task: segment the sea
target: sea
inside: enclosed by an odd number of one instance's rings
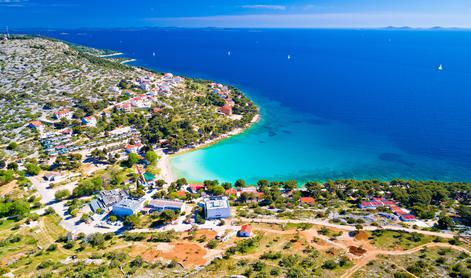
[[[212,29],[147,28],[143,29],[76,30],[54,30],[34,32],[91,47],[115,50],[136,61],[131,64],[190,77],[208,79],[240,87],[261,109],[261,120],[245,132],[206,148],[170,157],[174,177],[184,177],[193,182],[199,182],[207,179],[233,182],[240,178],[252,184],[261,179],[275,180],[320,181],[331,179],[366,179],[389,180],[397,178],[422,180],[471,181],[471,31],[457,30],[413,30],[391,29],[369,30],[267,29]]]

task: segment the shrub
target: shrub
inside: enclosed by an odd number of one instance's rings
[[[56,244],[52,244],[45,250],[51,252],[56,250],[57,249],[57,245]]]
[[[337,263],[335,261],[331,260],[328,260],[323,263],[322,268],[331,270],[336,268],[337,267]]]
[[[55,194],[55,199],[58,200],[62,200],[68,198],[70,195],[70,191],[66,189],[61,189],[63,190],[58,190]]]

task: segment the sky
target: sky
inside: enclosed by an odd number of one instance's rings
[[[69,28],[96,27],[100,28],[123,27],[203,27],[286,28],[374,28],[390,26],[405,26],[425,28],[437,26],[448,27],[471,28],[471,0],[165,0],[113,0],[0,0],[0,33],[7,25],[10,29],[21,28]]]

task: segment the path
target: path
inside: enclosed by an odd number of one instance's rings
[[[313,219],[299,220],[275,219],[263,219],[257,218],[253,219],[247,218],[241,218],[242,221],[248,222],[252,222],[274,224],[284,224],[291,223],[300,224],[305,223],[324,226],[329,227],[336,228],[349,231],[355,231],[356,229],[354,226],[333,224],[325,220],[317,220]],[[388,225],[383,227],[369,226],[363,227],[363,230],[369,231],[380,230],[388,230],[403,231],[411,233],[414,232],[419,233],[425,235],[434,236],[451,239],[456,235],[451,233],[434,232],[414,229],[395,226]]]
[[[412,254],[426,248],[432,247],[445,248],[453,249],[459,251],[467,253],[469,255],[471,255],[471,252],[464,247],[452,245],[447,243],[429,243],[407,250],[402,251],[392,250],[375,250],[369,252],[356,262],[354,266],[346,271],[340,278],[345,278],[352,277],[353,274],[375,258],[380,255],[392,255],[396,256],[401,255],[407,255]]]
[[[368,251],[357,260],[355,260],[354,266],[346,271],[341,277],[342,278],[352,277],[352,275],[371,261],[375,259],[380,255],[391,255],[395,256],[412,254],[426,248],[430,247],[447,248],[457,250],[465,253],[471,256],[471,252],[464,247],[452,245],[448,243],[438,243],[432,242],[406,250],[382,250],[368,244],[362,246]],[[307,223],[336,228],[349,231],[355,230],[355,228],[350,226],[346,226],[328,223],[322,221],[312,220],[303,221],[299,220],[267,219],[241,219],[244,221],[250,221],[264,223],[273,223],[277,224],[284,223]],[[328,237],[318,234],[315,229],[308,229],[303,231],[300,231],[306,238],[315,236],[323,240],[333,247],[340,249],[348,250],[351,245],[356,245],[353,239],[343,242],[345,240],[339,240],[339,242],[331,241]],[[391,229],[407,231],[448,238],[453,237],[452,234],[433,232],[411,229],[390,226],[386,226],[385,229]],[[255,230],[263,231],[278,234],[290,234],[297,233],[297,230],[289,230],[285,231],[266,228],[255,228]],[[370,230],[374,230],[372,228],[379,229],[376,227],[371,227]]]

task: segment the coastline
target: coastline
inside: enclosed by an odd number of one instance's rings
[[[104,58],[110,57],[123,55],[123,53],[119,52],[115,52],[115,53],[100,55],[97,57]]]
[[[136,61],[136,59],[130,59],[122,61],[121,60],[120,64],[124,64]]]
[[[158,149],[158,154],[160,158],[156,166],[160,169],[160,177],[168,184],[174,181],[178,177],[174,177],[171,167],[170,160],[171,156],[178,155],[185,153],[190,152],[209,147],[231,137],[241,134],[249,129],[262,119],[259,112],[252,119],[249,125],[244,128],[237,128],[227,133],[221,135],[213,139],[208,140],[200,144],[194,146],[190,148],[183,148],[176,152],[172,154],[165,154],[162,149]]]

